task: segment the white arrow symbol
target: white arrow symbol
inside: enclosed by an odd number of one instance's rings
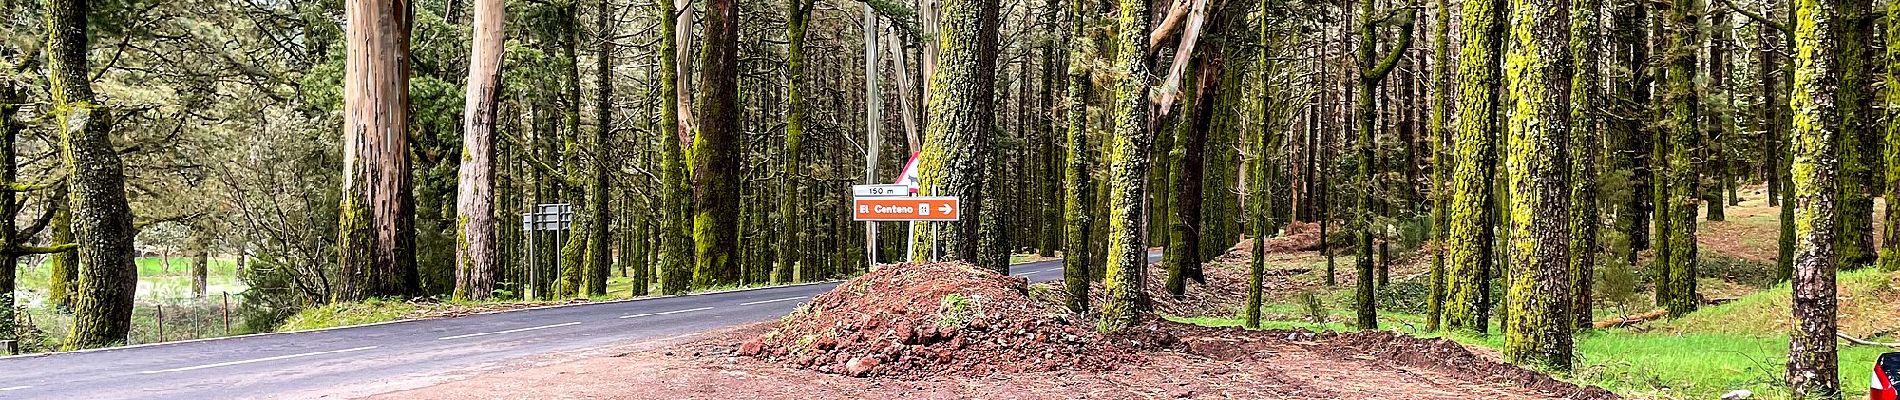
[[[938,207],[939,211],[944,214],[949,215],[952,209],[950,205],[945,204]]]

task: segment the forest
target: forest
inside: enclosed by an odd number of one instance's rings
[[[184,256],[191,298],[213,297],[218,262],[234,263],[223,332],[270,332],[315,310],[381,302],[528,303],[655,296],[844,279],[913,262],[959,261],[1007,275],[1014,259],[1060,257],[1068,308],[1113,333],[1162,316],[1144,285],[1157,280],[1173,298],[1208,287],[1209,264],[1226,254],[1248,254],[1250,284],[1238,316],[1249,329],[1274,321],[1268,239],[1317,223],[1323,285],[1349,294],[1347,327],[1370,331],[1418,321],[1423,331],[1497,339],[1505,361],[1563,375],[1579,363],[1577,344],[1604,320],[1677,320],[1737,298],[1716,267],[1731,257],[1708,241],[1761,243],[1765,292],[1779,289],[1786,359],[1770,360],[1790,398],[1842,398],[1863,367],[1842,371],[1841,347],[1878,339],[1840,332],[1863,314],[1837,316],[1845,274],[1871,270],[1892,281],[1900,264],[1900,220],[1883,202],[1900,193],[1900,31],[1885,15],[1900,13],[1900,1],[1746,0],[699,0],[0,0],[0,330],[29,351],[75,350],[168,340],[160,305],[158,338],[131,340],[150,314],[148,257]],[[960,197],[965,218],[953,222],[859,223],[850,216],[852,184],[892,183],[914,156],[920,195]],[[1747,199],[1779,236],[1709,237]],[[543,230],[538,212],[550,204],[571,205],[571,226]],[[1148,269],[1153,248],[1163,252],[1158,275]]]

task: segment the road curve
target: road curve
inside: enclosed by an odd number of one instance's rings
[[[526,358],[672,337],[778,318],[811,297],[832,289],[834,282],[715,293],[566,306],[302,332],[259,335],[77,352],[0,357],[0,399],[301,398],[368,395],[362,388],[370,383],[400,381],[402,377],[452,375],[475,372]],[[1037,282],[1061,280],[1060,260],[1012,265],[1011,273]]]

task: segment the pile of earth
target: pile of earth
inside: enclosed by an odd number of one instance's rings
[[[1140,346],[1168,346],[1169,335],[1128,336],[1127,340],[1105,340],[1089,323],[1064,310],[1047,292],[1031,298],[1031,287],[1023,278],[1009,277],[961,263],[891,264],[842,283],[797,309],[758,337],[741,343],[736,353],[823,372],[855,376],[923,376],[947,372],[962,372],[980,375],[1073,369],[1108,370],[1119,364],[1140,361]],[[1060,291],[1050,286],[1037,285],[1035,291]]]

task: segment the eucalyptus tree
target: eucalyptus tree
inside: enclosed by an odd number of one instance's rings
[[[505,0],[475,0],[472,24],[473,37],[467,82],[464,119],[462,157],[459,167],[457,210],[459,217],[454,297],[458,299],[479,300],[488,298],[495,289],[499,266],[496,253],[498,225],[495,216],[495,141],[496,99],[504,48]]]
[[[335,300],[350,301],[371,297],[408,295],[417,292],[415,255],[414,202],[409,151],[409,43],[412,16],[406,2],[390,0],[348,0],[345,5],[347,28],[343,110],[345,138],[343,196],[340,214],[339,265],[340,288]],[[87,219],[75,214],[75,222]],[[82,228],[78,236],[89,236]]]

